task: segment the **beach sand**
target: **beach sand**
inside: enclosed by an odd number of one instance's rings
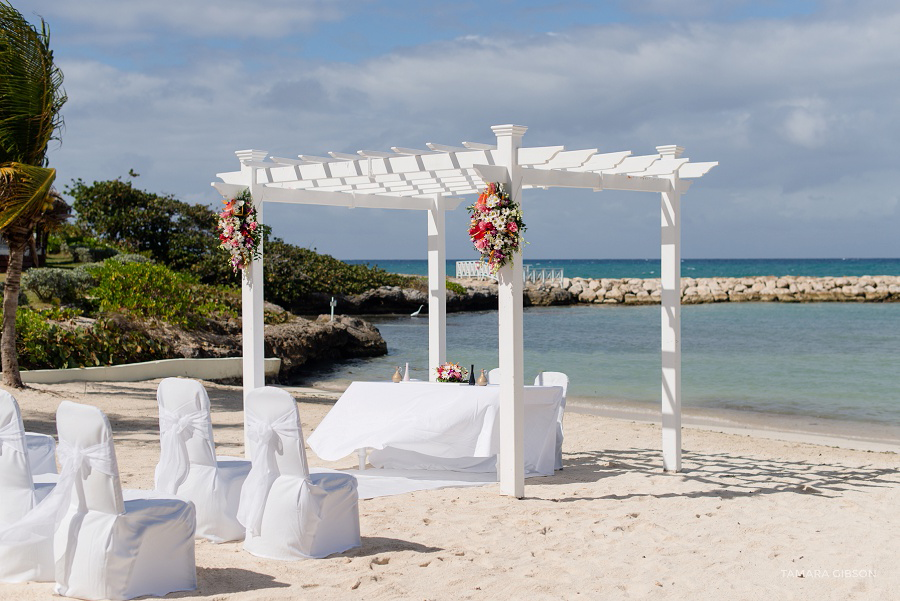
[[[900,456],[894,453],[865,451],[718,431],[713,427],[683,429],[683,472],[675,474],[662,473],[659,425],[569,411],[565,423],[564,470],[551,477],[527,479],[525,500],[499,496],[497,485],[427,491],[360,501],[362,547],[327,559],[285,562],[260,559],[243,551],[240,543],[197,542],[196,557],[200,587],[198,591],[171,594],[166,598],[232,600],[269,599],[417,599],[711,599],[900,599]],[[151,489],[159,450],[155,391],[159,381],[128,383],[79,383],[38,386],[15,392],[28,430],[55,434],[54,413],[61,400],[94,404],[106,412],[113,427],[123,487]],[[211,398],[217,450],[225,456],[243,453],[240,387],[206,383]],[[304,432],[307,437],[327,412],[336,394],[288,387],[299,401]],[[37,600],[52,597],[52,583],[0,585],[0,599]],[[355,457],[324,463],[309,451],[311,466],[354,468]]]

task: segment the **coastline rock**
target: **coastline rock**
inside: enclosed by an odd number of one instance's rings
[[[334,322],[329,322],[329,315],[321,315],[315,320],[293,316],[283,323],[266,324],[264,334],[265,356],[276,356],[282,360],[279,379],[296,374],[301,367],[310,362],[342,360],[351,358],[379,356],[387,353],[387,345],[375,326],[361,318],[344,315],[335,315]],[[242,356],[242,339],[241,326],[238,320],[212,322],[202,330],[188,331],[165,324],[146,329],[148,333],[155,338],[167,341],[176,356],[188,358],[217,358]],[[129,327],[141,327],[135,323]]]
[[[381,356],[387,353],[387,345],[377,328],[370,323],[359,318],[345,315],[335,315],[333,323],[328,315],[320,315],[315,321],[299,318],[285,323],[265,326],[265,355],[281,357],[282,361],[279,378],[292,376],[305,364],[311,361],[331,361],[351,358]]]

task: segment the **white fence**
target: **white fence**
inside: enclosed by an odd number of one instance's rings
[[[548,268],[533,268],[529,265],[525,265],[523,274],[525,282],[556,285],[561,285],[564,274],[562,267],[558,269]],[[497,276],[491,273],[487,264],[479,261],[456,261],[456,278],[488,279],[497,280]]]

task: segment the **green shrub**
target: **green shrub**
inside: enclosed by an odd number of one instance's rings
[[[17,348],[19,364],[24,369],[56,369],[128,363],[162,359],[172,356],[172,350],[164,344],[152,339],[145,332],[121,329],[113,322],[101,318],[89,326],[77,326],[65,323],[78,312],[56,309],[37,311],[21,307],[16,313]]]
[[[358,294],[377,287],[390,285],[405,286],[410,278],[389,273],[379,268],[363,264],[351,265],[327,255],[319,254],[312,250],[290,245],[277,237],[265,242],[264,253],[264,274],[266,297],[274,303],[287,307],[295,306],[311,293],[317,292],[334,295],[347,295]]]
[[[23,272],[21,284],[23,290],[33,292],[42,302],[50,302],[57,300],[62,303],[73,303],[93,284],[93,278],[83,270],[73,269],[47,268],[33,268]]]
[[[60,236],[54,233],[49,233],[47,240],[47,254],[56,254],[60,253],[62,248],[63,240]]]
[[[106,246],[94,247],[77,246],[68,248],[75,262],[85,263],[98,262],[117,255],[119,251],[114,248]]]
[[[141,319],[162,321],[189,329],[196,329],[206,324],[204,318],[218,316],[236,316],[236,312],[222,300],[222,293],[214,288],[201,285],[190,275],[173,271],[164,266],[153,263],[124,263],[108,261],[88,269],[97,279],[97,285],[88,293],[96,299],[100,312],[120,312]]]
[[[467,289],[462,285],[452,281],[446,280],[446,287],[447,291],[452,291],[458,295],[465,296],[467,293]]]
[[[153,262],[150,258],[139,254],[129,253],[120,253],[106,260],[115,261],[121,263],[142,263]]]

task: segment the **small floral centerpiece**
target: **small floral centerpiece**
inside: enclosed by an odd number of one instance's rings
[[[465,382],[468,374],[468,371],[458,363],[448,362],[441,365],[436,368],[438,382],[456,382],[460,383]]]
[[[488,184],[474,204],[467,208],[470,214],[471,219],[468,233],[475,247],[481,254],[482,262],[487,262],[492,273],[496,274],[498,270],[512,260],[515,253],[519,251],[524,241],[522,235],[526,229],[523,219],[521,207],[512,201],[503,184],[493,182]]]
[[[234,198],[223,201],[225,207],[222,212],[218,214],[219,247],[230,254],[230,263],[235,273],[247,267],[253,259],[257,259],[261,256],[260,247],[265,228],[258,223],[256,210],[252,202],[250,191],[246,189]]]

